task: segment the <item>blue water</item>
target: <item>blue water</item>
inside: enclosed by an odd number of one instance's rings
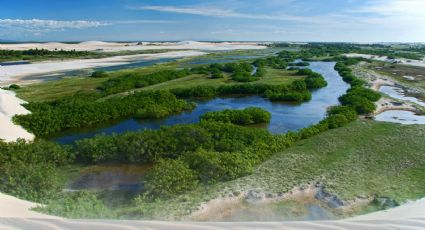
[[[148,120],[143,120],[129,119],[101,127],[91,128],[84,130],[69,130],[58,135],[54,140],[59,143],[64,144],[69,144],[81,139],[88,138],[101,134],[123,133],[129,131],[135,131],[147,129],[157,129],[163,126],[167,126],[179,124],[190,124],[199,122],[200,116],[206,112],[215,111],[226,109],[241,109],[253,106],[262,108],[268,111],[272,114],[272,118],[267,128],[270,132],[278,134],[297,130],[317,123],[325,117],[327,109],[330,106],[339,104],[338,97],[344,94],[349,87],[333,68],[335,64],[334,62],[312,62],[309,67],[314,71],[322,74],[328,82],[328,86],[313,92],[311,101],[300,104],[289,104],[272,102],[258,96],[239,97],[227,98],[217,98],[206,101],[195,101],[198,107],[192,111],[170,116],[164,119]]]
[[[0,66],[6,66],[17,65],[21,65],[28,64],[31,62],[25,61],[16,61],[14,62],[0,62]]]

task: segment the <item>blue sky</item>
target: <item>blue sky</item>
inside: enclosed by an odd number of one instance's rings
[[[150,0],[30,0],[0,0],[0,40],[43,41],[118,40],[122,41],[159,40],[226,40],[249,41],[324,41],[367,42],[425,42],[425,0],[242,0],[220,0],[210,1],[192,0],[172,1]]]

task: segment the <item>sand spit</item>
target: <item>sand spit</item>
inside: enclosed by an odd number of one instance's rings
[[[15,82],[20,82],[21,78],[33,75],[40,75],[52,73],[64,72],[73,70],[113,66],[127,64],[131,63],[132,61],[147,60],[153,60],[165,58],[178,58],[198,56],[206,54],[206,53],[199,51],[173,51],[171,52],[153,54],[145,54],[133,55],[119,56],[97,59],[85,59],[61,61],[48,61],[29,64],[21,65],[0,66],[0,85],[6,85]]]
[[[0,140],[8,142],[16,141],[18,138],[23,139],[30,141],[34,139],[34,135],[28,132],[20,126],[14,124],[12,120],[13,116],[20,114],[24,115],[30,113],[29,111],[24,108],[21,104],[26,103],[26,102],[16,97],[14,92],[0,89]]]
[[[66,50],[89,51],[109,52],[130,51],[153,50],[165,49],[178,50],[188,49],[197,50],[217,51],[234,50],[261,49],[265,49],[266,47],[253,42],[197,42],[193,41],[173,42],[142,42],[124,43],[112,42],[90,41],[78,43],[73,44],[52,42],[46,43],[33,43],[11,44],[0,44],[0,49],[9,50],[25,50],[39,48],[37,49],[58,50]]]

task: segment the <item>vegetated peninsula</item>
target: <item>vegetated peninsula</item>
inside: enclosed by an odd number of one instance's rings
[[[425,146],[424,106],[425,90],[423,71],[424,48],[405,44],[389,45],[330,43],[212,43],[190,42],[147,44],[87,42],[76,44],[12,44],[0,46],[6,64],[1,63],[0,120],[8,130],[1,129],[0,156],[1,192],[26,200],[42,204],[35,211],[54,216],[88,219],[105,219],[227,221],[335,220],[402,206],[408,201],[423,198],[425,190],[423,150]],[[56,75],[40,75],[46,65],[52,65],[48,72]],[[71,68],[55,68],[71,62],[80,62]],[[107,65],[109,58],[119,60],[119,64]],[[21,75],[16,71],[22,67],[26,75]],[[24,60],[32,63],[12,63]],[[97,62],[86,66],[89,60]],[[80,70],[77,74],[68,71]]]

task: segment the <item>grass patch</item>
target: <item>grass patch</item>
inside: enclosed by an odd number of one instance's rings
[[[425,159],[423,150],[425,146],[425,126],[417,125],[406,126],[397,124],[371,121],[356,121],[345,127],[328,131],[298,143],[294,146],[272,157],[258,167],[253,174],[236,180],[211,186],[203,187],[195,191],[166,200],[148,204],[141,203],[143,215],[155,218],[172,219],[187,215],[197,208],[200,203],[219,197],[241,191],[252,189],[261,190],[269,193],[286,192],[297,186],[316,181],[324,183],[326,190],[337,195],[344,200],[349,200],[359,196],[375,196],[388,197],[402,203],[409,199],[417,199],[425,196],[425,183],[423,179],[425,175]],[[377,210],[372,207],[362,212]],[[139,209],[135,207],[128,210]]]

